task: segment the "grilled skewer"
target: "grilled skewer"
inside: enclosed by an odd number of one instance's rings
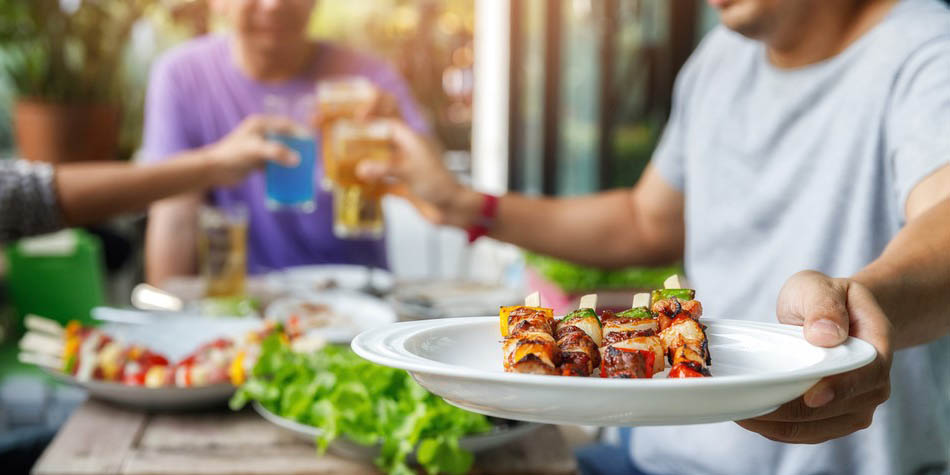
[[[503,362],[505,371],[521,373],[558,375],[557,367],[560,360],[560,352],[554,337],[554,328],[553,309],[540,307],[539,294],[535,293],[526,298],[526,306],[502,307],[500,313],[500,326],[502,334],[505,338],[503,345]]]
[[[698,321],[703,312],[701,303],[694,299],[696,293],[691,289],[665,289],[652,292],[652,311],[657,314],[660,330],[659,335],[663,343],[668,361],[672,366],[669,377],[674,378],[711,376],[708,367],[711,363],[707,337],[705,333],[705,326]]]
[[[658,323],[652,312],[643,304],[648,302],[648,295],[639,294],[634,297],[633,308],[619,313],[604,312],[603,318],[604,340],[601,352],[601,377],[614,378],[651,378],[655,374],[663,371],[665,367],[661,340],[656,335],[659,328]]]
[[[559,366],[560,374],[567,376],[590,376],[600,364],[600,356],[599,347],[603,339],[601,325],[595,311],[596,305],[596,295],[587,295],[582,297],[579,309],[569,314],[557,322],[555,330],[555,336],[560,352],[560,362]]]

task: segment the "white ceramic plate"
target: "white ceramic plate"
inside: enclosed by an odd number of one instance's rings
[[[336,315],[332,324],[326,327],[312,330],[312,332],[321,335],[330,343],[347,344],[360,332],[394,323],[397,319],[395,311],[383,300],[364,294],[352,291],[337,290],[329,291],[306,293],[296,297],[289,297],[276,300],[268,308],[266,312],[266,319],[283,322],[294,312],[294,308],[303,302],[327,305]]]
[[[150,323],[138,324],[106,323],[98,328],[112,337],[125,343],[142,345],[167,357],[170,361],[175,362],[185,357],[203,344],[219,338],[228,338],[241,340],[249,332],[262,328],[265,324],[261,319],[250,317],[210,317],[182,314],[167,314],[155,313],[155,317]]]
[[[459,440],[459,445],[464,449],[475,453],[500,447],[524,436],[537,429],[541,425],[533,423],[521,423],[510,428],[497,428],[489,433],[464,437]],[[297,435],[302,439],[313,442],[317,436],[321,434],[321,429],[279,416],[265,408],[256,401],[251,404],[255,411],[270,422]],[[329,445],[328,450],[334,453],[351,459],[371,461],[379,455],[380,447],[362,445],[343,438],[338,438]]]
[[[400,282],[386,299],[396,310],[402,320],[419,320],[435,318],[480,316],[495,311],[501,306],[519,304],[523,299],[523,290],[480,282],[457,280],[418,280],[420,281]]]
[[[329,289],[340,289],[357,291],[365,288],[370,281],[374,290],[382,294],[390,292],[394,285],[394,276],[386,270],[374,269],[370,272],[367,267],[356,265],[313,265],[292,267],[270,274],[269,278],[285,286],[294,293],[305,292],[317,292]]]
[[[155,411],[175,411],[201,409],[219,406],[223,406],[237,389],[232,384],[219,384],[201,387],[184,388],[180,387],[173,387],[151,388],[140,386],[131,386],[118,383],[94,380],[82,382],[76,380],[73,376],[64,374],[60,372],[49,371],[54,377],[68,383],[84,388],[91,397],[127,407]]]
[[[424,387],[454,405],[474,412],[511,419],[548,423],[611,426],[695,424],[744,419],[764,414],[801,395],[822,377],[855,369],[875,360],[876,350],[866,342],[851,338],[843,345],[828,349],[812,346],[803,339],[801,327],[734,320],[705,319],[712,359],[711,378],[666,379],[662,374],[653,379],[628,380],[534,375],[505,373],[502,368],[502,353],[497,316],[400,323],[362,333],[352,343],[353,350],[362,357],[379,364],[407,370]]]
[[[173,362],[181,359],[202,344],[221,337],[242,338],[246,333],[262,327],[262,321],[254,318],[168,316],[149,324],[124,324],[110,323],[98,327],[112,337],[127,343],[140,344],[166,356]],[[91,397],[129,407],[159,411],[174,411],[223,406],[236,390],[231,384],[222,384],[200,387],[171,387],[151,388],[97,380],[79,381],[71,375],[50,371],[58,379],[86,389]]]

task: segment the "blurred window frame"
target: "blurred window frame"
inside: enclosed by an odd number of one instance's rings
[[[632,186],[645,164],[669,112],[675,76],[699,41],[702,32],[709,28],[709,10],[698,0],[520,0],[510,2],[509,107],[508,126],[508,189],[529,194],[558,195],[582,194],[622,186]],[[638,120],[650,120],[653,115],[657,124],[649,133],[649,149],[638,163],[624,163],[617,155],[618,127],[631,119],[621,116],[616,106],[626,93],[625,84],[618,79],[620,56],[633,53],[622,49],[619,41],[625,9],[640,12],[645,8],[659,9],[661,25],[648,25],[665,30],[660,40],[638,51],[638,59],[647,70],[645,93],[638,99],[645,103],[636,114]],[[566,133],[578,121],[566,100],[578,91],[567,91],[565,72],[577,58],[572,58],[565,46],[576,25],[574,16],[579,9],[597,32],[596,56],[597,72],[587,72],[597,80],[584,88],[594,102],[581,119],[592,120],[597,132],[596,143],[589,143],[578,150],[565,150]],[[637,22],[650,21],[638,17]]]

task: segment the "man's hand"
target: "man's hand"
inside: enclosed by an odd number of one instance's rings
[[[850,372],[824,378],[801,397],[785,404],[772,413],[753,419],[737,422],[741,426],[775,441],[794,443],[818,443],[844,436],[868,427],[871,423],[875,409],[888,399],[890,391],[889,375],[892,353],[892,325],[870,291],[859,283],[848,279],[834,279],[815,271],[805,271],[792,276],[783,287],[778,298],[777,311],[779,321],[786,324],[802,325],[805,338],[815,346],[832,347],[842,343],[849,335],[870,342],[877,350],[878,356],[871,364]]]
[[[284,133],[289,134],[299,131],[299,126],[289,119],[265,116],[253,116],[246,119],[228,135],[218,142],[204,148],[202,154],[211,166],[213,184],[217,186],[226,186],[238,183],[250,173],[261,167],[268,161],[273,161],[285,166],[294,166],[300,161],[296,153],[281,144],[265,139],[267,133]]]
[[[441,225],[468,226],[477,214],[481,201],[480,195],[458,183],[454,176],[442,163],[440,150],[436,144],[415,132],[400,121],[392,120],[393,142],[396,149],[393,160],[388,162],[372,161],[364,161],[359,164],[357,173],[361,180],[371,183],[395,183],[394,192],[409,199],[430,222]]]

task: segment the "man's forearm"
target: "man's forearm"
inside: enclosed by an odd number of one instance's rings
[[[500,198],[496,221],[489,235],[496,239],[514,244],[529,250],[583,264],[607,268],[613,268],[634,265],[658,265],[671,263],[681,258],[683,245],[681,231],[682,225],[674,215],[669,223],[651,225],[652,220],[646,218],[636,205],[630,190],[619,190],[583,197],[562,199],[534,198],[512,193]],[[457,200],[456,209],[453,213],[457,221],[448,223],[465,228],[476,221],[482,202],[479,195],[466,192]]]
[[[183,154],[177,158],[150,166],[136,166],[123,163],[82,163],[61,165],[56,171],[56,190],[64,220],[67,225],[80,225],[100,221],[116,214],[144,209],[152,202],[170,196],[207,187],[212,184],[212,172],[210,163],[202,157],[200,150]]]
[[[930,342],[950,333],[950,200],[945,200],[910,222],[892,241],[878,259],[853,277],[870,289],[893,324],[895,346],[899,349]]]

